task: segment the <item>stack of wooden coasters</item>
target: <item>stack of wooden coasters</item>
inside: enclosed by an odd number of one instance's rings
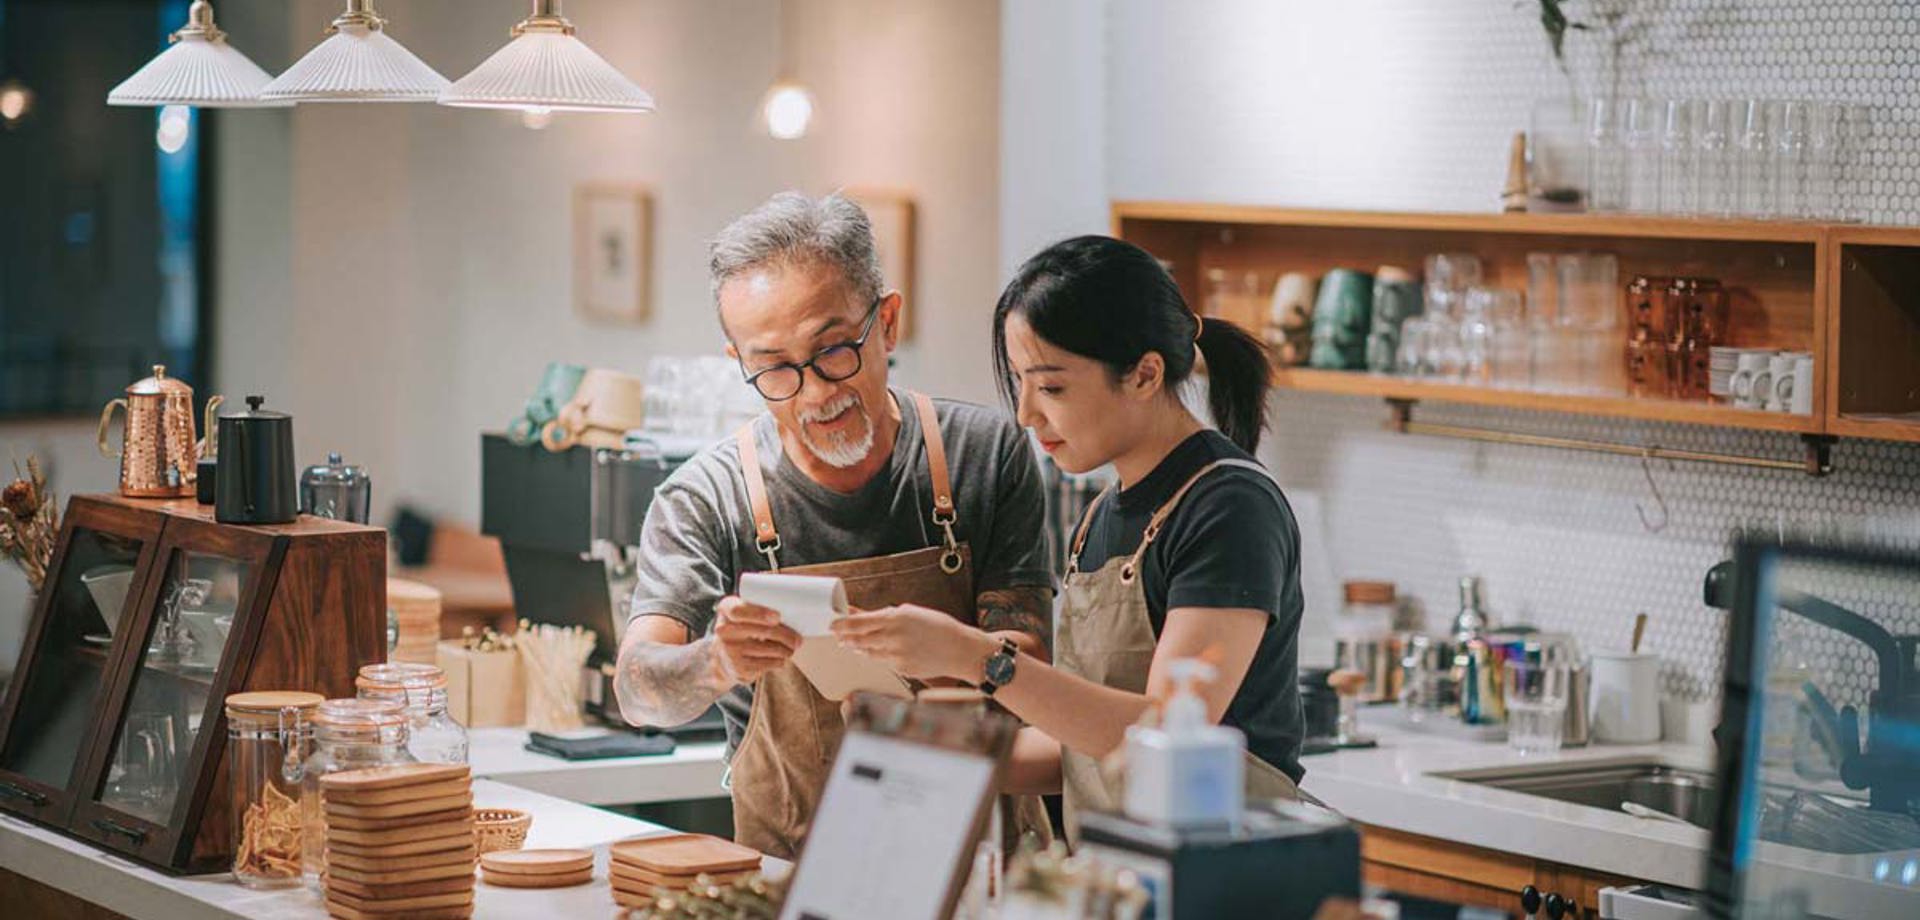
[[[464,920],[473,914],[475,860],[470,773],[466,765],[406,764],[331,774],[320,779],[326,831],[324,887],[328,914],[342,920]]]
[[[486,853],[479,858],[484,881],[491,885],[520,888],[556,888],[583,884],[592,880],[594,858],[591,851],[575,849],[533,849],[529,850],[503,850]]]
[[[619,842],[610,847],[609,875],[614,899],[621,907],[637,908],[650,905],[657,890],[684,890],[703,875],[713,884],[726,884],[758,873],[762,857],[758,851],[717,837],[698,834],[670,834]]]

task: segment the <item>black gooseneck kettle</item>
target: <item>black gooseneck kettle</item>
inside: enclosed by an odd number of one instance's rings
[[[219,471],[216,483],[215,519],[221,523],[250,524],[277,524],[295,521],[298,510],[291,415],[261,408],[264,396],[246,396],[247,409],[223,413],[218,419]]]

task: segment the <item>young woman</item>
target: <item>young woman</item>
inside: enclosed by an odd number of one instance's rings
[[[1193,314],[1170,275],[1144,250],[1116,239],[1090,236],[1060,242],[1027,261],[999,299],[994,318],[995,362],[1004,396],[1060,468],[1078,473],[1112,464],[1120,481],[1093,502],[1074,535],[1050,663],[1018,651],[943,614],[906,606],[862,613],[834,625],[840,640],[915,678],[955,678],[978,684],[1029,725],[1017,742],[1008,783],[1022,792],[1064,792],[1070,835],[1077,836],[1076,810],[1118,810],[1121,790],[1097,769],[1151,703],[1166,696],[1168,664],[1180,658],[1207,657],[1219,676],[1200,689],[1213,719],[1242,730],[1248,738],[1248,798],[1296,798],[1303,720],[1296,683],[1298,630],[1302,611],[1297,527],[1281,491],[1251,455],[1262,433],[1270,367],[1263,345],[1237,326]],[[1178,393],[1204,357],[1213,431],[1184,406]]]

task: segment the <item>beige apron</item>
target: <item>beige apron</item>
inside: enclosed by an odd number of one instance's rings
[[[770,855],[791,860],[797,856],[846,728],[840,704],[823,697],[793,663],[789,663],[755,681],[750,720],[729,768],[736,841]],[[955,539],[953,525],[957,520],[942,437],[932,401],[923,394],[911,393],[928,457],[934,500],[931,518],[945,536],[940,545],[893,555],[786,568],[779,566],[780,535],[774,525],[763,473],[749,425],[736,434],[754,521],[756,543],[773,571],[842,578],[851,606],[870,610],[905,602],[943,611],[971,625],[978,619],[969,545]],[[1004,823],[1011,835],[1027,828],[1050,840],[1044,807],[1037,797],[1023,797]]]
[[[1232,458],[1214,462],[1199,470],[1151,516],[1136,551],[1128,558],[1114,557],[1092,574],[1079,573],[1078,562],[1094,512],[1111,490],[1103,492],[1088,505],[1069,551],[1063,596],[1055,620],[1054,666],[1103,685],[1135,693],[1144,693],[1157,643],[1139,570],[1143,556],[1186,493],[1203,477],[1221,466],[1240,466],[1267,474],[1258,464]],[[1078,810],[1121,812],[1124,792],[1120,781],[1103,770],[1099,759],[1062,748],[1062,772],[1066,829],[1070,842],[1078,843]],[[1250,752],[1245,757],[1245,794],[1248,802],[1277,799],[1298,800],[1303,797],[1291,777]]]

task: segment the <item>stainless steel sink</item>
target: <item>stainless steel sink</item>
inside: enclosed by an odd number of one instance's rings
[[[1434,775],[1616,812],[1625,802],[1673,815],[1702,828],[1711,825],[1715,789],[1712,775],[1678,768],[1655,761],[1605,764],[1558,764],[1455,772]]]

